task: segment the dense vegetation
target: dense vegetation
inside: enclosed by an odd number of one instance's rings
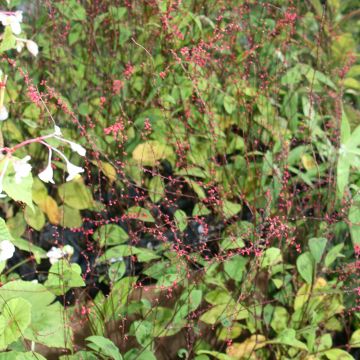
[[[2,25],[0,101],[1,136],[0,183],[0,359],[111,359],[138,360],[167,359],[226,360],[245,359],[357,359],[360,355],[359,277],[360,267],[360,68],[358,50],[360,14],[357,0],[256,1],[248,0],[50,0],[32,2],[14,0],[1,2],[0,21]]]

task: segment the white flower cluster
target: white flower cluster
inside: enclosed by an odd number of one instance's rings
[[[74,249],[73,247],[69,245],[66,245],[61,248],[53,247],[47,253],[47,257],[48,257],[51,264],[54,264],[63,258],[69,258],[73,255],[74,251]]]
[[[4,27],[10,26],[11,30],[14,35],[19,35],[21,32],[21,27],[20,23],[22,22],[23,18],[22,11],[10,12],[0,11],[0,21]],[[37,56],[39,51],[38,46],[34,41],[26,39],[16,37],[16,48],[18,52],[21,52],[25,45],[28,50],[33,56]]]
[[[49,152],[48,163],[46,168],[37,175],[45,183],[54,183],[53,174],[53,170],[51,160],[53,151],[57,152],[64,160],[66,164],[68,175],[65,181],[71,181],[79,174],[84,172],[84,169],[71,163],[68,159],[61,151],[54,147],[43,141],[39,141],[48,148]],[[15,180],[16,184],[20,184],[24,178],[28,177],[33,167],[28,162],[32,158],[28,155],[21,159],[14,158],[10,155],[7,155],[0,175],[0,198],[7,197],[3,192],[3,180],[10,162],[12,163],[15,174]],[[54,131],[52,134],[43,137],[43,139],[53,138],[70,145],[71,150],[77,153],[81,156],[86,156],[86,149],[80,145],[62,137],[61,129],[56,125]]]

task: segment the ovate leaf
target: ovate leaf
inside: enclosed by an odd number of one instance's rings
[[[299,256],[296,262],[297,268],[300,274],[305,281],[309,284],[311,284],[313,279],[314,269],[314,260],[310,252],[305,252]]]

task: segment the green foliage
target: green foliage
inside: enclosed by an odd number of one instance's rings
[[[222,359],[352,359],[350,352],[360,346],[359,315],[344,316],[344,311],[354,307],[358,289],[356,265],[360,242],[360,156],[358,26],[356,1],[299,2],[296,8],[286,2],[149,1],[141,2],[50,1],[45,8],[33,4],[22,29],[33,34],[41,49],[36,61],[20,53],[13,64],[20,38],[5,24],[0,45],[0,52],[4,57],[1,76],[8,75],[8,81],[0,90],[0,105],[10,107],[10,118],[1,123],[0,136],[2,155],[0,161],[1,197],[0,244],[7,240],[10,248],[1,250],[0,337],[1,359],[43,359],[37,344],[59,351],[61,359],[161,360],[161,343],[166,341],[167,358]],[[40,146],[56,146],[86,170],[67,182],[62,172],[68,170],[60,152],[52,153],[51,165],[56,165],[53,182],[43,183],[35,176],[47,166],[47,153]],[[63,143],[57,138],[26,142],[50,133],[54,121],[72,143]],[[19,181],[15,163],[30,154],[33,170]],[[88,332],[80,345],[72,343],[79,326]],[[81,164],[74,153],[80,144],[88,151]],[[43,240],[51,229],[60,234],[57,239]],[[63,245],[72,243],[76,254],[65,254]],[[60,257],[54,260],[47,255],[53,244]],[[32,282],[25,272],[27,264],[37,280]],[[11,11],[23,2],[15,0],[8,5]],[[13,243],[18,258],[7,254]],[[79,312],[85,320],[75,327]],[[172,339],[186,338],[186,346]],[[73,241],[73,232],[81,235]]]

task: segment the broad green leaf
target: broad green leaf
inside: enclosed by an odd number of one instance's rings
[[[141,321],[135,321],[133,324],[136,339],[141,346],[145,347],[150,345],[153,339],[153,335],[152,335],[154,331],[152,323],[148,321],[144,320],[139,320]]]
[[[82,178],[77,180],[73,180],[64,184],[60,185],[58,189],[58,194],[62,201],[67,205],[75,209],[79,210],[90,209],[94,206],[94,202],[90,188],[84,184]]]
[[[162,199],[164,197],[165,193],[165,188],[164,183],[161,177],[162,176],[157,175],[152,178],[149,183],[149,195],[152,202],[156,203]]]
[[[357,329],[351,336],[351,338],[349,343],[352,348],[359,348],[360,346],[360,329]]]
[[[314,260],[310,252],[304,252],[304,253],[300,255],[297,259],[296,263],[298,271],[304,280],[309,284],[311,284],[313,280],[314,272]]]
[[[108,356],[115,360],[121,360],[123,359],[119,351],[119,350],[114,343],[110,340],[104,337],[100,336],[91,336],[85,339],[90,343],[87,346],[90,348],[103,355]]]
[[[270,344],[280,344],[289,346],[303,350],[308,351],[306,344],[296,339],[296,331],[293,329],[284,329],[279,335],[276,339],[267,342]]]
[[[232,114],[236,107],[236,100],[232,97],[228,95],[225,95],[223,103],[225,109],[228,114]]]
[[[38,231],[40,231],[44,226],[46,221],[44,213],[41,210],[38,206],[34,205],[33,207],[34,211],[28,206],[26,206],[24,214],[25,219],[28,225],[30,226],[34,229]]]
[[[325,266],[328,267],[339,257],[343,257],[345,256],[341,254],[341,250],[342,250],[344,246],[343,242],[342,244],[339,244],[331,248],[325,258]]]
[[[2,305],[7,301],[11,299],[20,297],[30,302],[32,306],[32,311],[41,311],[42,308],[52,303],[55,299],[55,295],[48,291],[44,285],[37,283],[33,283],[28,281],[16,280],[7,283],[0,288],[0,305]]]
[[[36,352],[30,351],[31,352],[20,353],[16,356],[16,360],[46,360],[46,358],[40,354]]]
[[[354,199],[349,211],[348,215],[350,232],[353,245],[360,245],[360,197],[358,194]]]
[[[30,302],[22,298],[13,298],[3,304],[2,313],[0,316],[0,349],[4,349],[10,344],[15,341],[22,336],[25,329],[29,326],[31,319],[31,306]]]
[[[65,205],[61,205],[60,207],[59,205],[60,221],[60,225],[64,227],[72,229],[79,228],[82,226],[82,217],[80,211],[69,206]]]
[[[272,319],[270,324],[276,333],[280,333],[281,332],[285,329],[287,328],[288,321],[289,319],[289,315],[286,309],[286,308],[280,306],[276,306],[272,315]]]
[[[266,249],[263,254],[261,260],[261,268],[270,267],[271,267],[282,261],[282,256],[281,251],[279,248],[271,247],[267,249]]]
[[[311,254],[317,263],[319,263],[324,253],[327,242],[327,239],[325,238],[311,238],[309,241],[309,246]]]
[[[87,16],[85,8],[80,4],[74,1],[70,1],[72,2],[63,3],[59,2],[60,3],[55,3],[54,5],[65,18],[76,21],[85,21]]]
[[[3,218],[0,217],[0,241],[7,240],[12,241],[13,237],[12,237],[10,232]]]
[[[146,166],[154,166],[159,160],[166,159],[172,156],[173,152],[172,148],[155,140],[150,140],[146,142],[139,144],[134,150],[132,154],[132,158],[139,163]]]
[[[47,281],[45,282],[45,286],[56,295],[61,295],[65,294],[68,290],[72,288],[85,286],[85,283],[81,275],[81,267],[77,264],[72,263],[72,264],[65,260],[61,260],[54,264],[53,264],[49,270],[49,275]]]
[[[2,40],[0,44],[0,53],[2,53],[8,50],[15,48],[16,44],[16,38],[13,34],[12,30],[10,26],[6,26],[3,35]]]
[[[248,259],[240,255],[236,255],[227,259],[224,263],[224,270],[229,277],[236,281],[241,281],[246,265],[248,261]]]
[[[187,226],[187,217],[186,213],[182,210],[176,210],[174,214],[174,218],[178,227],[181,232],[185,230]]]
[[[225,218],[227,219],[237,214],[241,211],[242,207],[240,204],[225,200],[223,203],[223,208],[222,208]]]
[[[126,213],[130,219],[134,219],[146,222],[155,222],[155,220],[148,209],[143,208],[139,206],[134,206],[130,208],[129,208]]]
[[[328,360],[354,360],[354,358],[346,351],[341,349],[333,348],[335,349],[328,350],[325,352],[324,353]]]
[[[25,331],[24,336],[30,340],[50,347],[65,348],[72,348],[72,331],[71,327],[67,325],[65,311],[64,307],[58,302],[57,302],[49,306],[43,307],[32,312],[32,316],[30,325]],[[71,321],[69,317],[68,321]]]
[[[93,238],[99,243],[101,247],[106,246],[116,245],[125,243],[129,238],[129,236],[123,228],[118,225],[114,224],[107,224],[98,228],[94,233]]]
[[[9,169],[4,178],[3,183],[3,189],[6,194],[11,198],[16,201],[20,201],[26,204],[31,208],[33,207],[32,196],[32,190],[33,178],[31,173],[27,176],[22,178],[21,182],[18,184],[15,180],[14,172],[15,171],[11,170],[12,166],[13,165],[9,165]]]

